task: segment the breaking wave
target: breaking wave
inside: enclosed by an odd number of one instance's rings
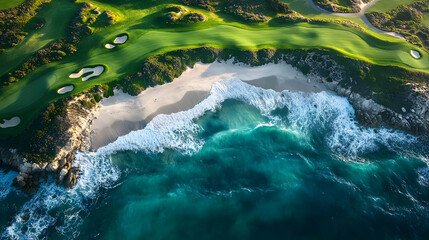
[[[292,92],[288,91],[278,92],[263,89],[249,85],[237,79],[231,79],[215,83],[212,88],[210,96],[190,110],[168,115],[160,115],[156,117],[142,130],[132,132],[119,138],[114,142],[93,153],[77,153],[75,165],[80,167],[82,171],[77,186],[71,190],[66,190],[58,186],[52,181],[42,184],[38,192],[27,202],[23,205],[13,222],[3,233],[2,237],[14,239],[36,239],[47,234],[48,228],[55,226],[56,231],[61,235],[76,238],[79,234],[76,229],[97,201],[101,191],[105,191],[111,187],[119,180],[121,173],[112,162],[110,156],[115,153],[122,151],[128,151],[152,153],[161,153],[167,149],[173,149],[182,153],[191,155],[201,150],[205,142],[199,135],[203,128],[194,121],[209,111],[217,111],[225,100],[237,100],[255,107],[270,120],[270,125],[280,125],[308,136],[313,135],[315,131],[323,136],[321,142],[325,142],[334,154],[350,157],[357,157],[377,149],[381,146],[397,151],[413,144],[417,139],[401,132],[384,129],[366,129],[359,126],[355,119],[355,112],[347,99],[335,95],[328,92],[312,93]],[[7,179],[0,184],[0,200],[7,196],[9,188],[5,187],[16,176],[0,172],[0,179]],[[278,113],[277,110],[286,110],[287,114]],[[421,176],[427,175],[427,171],[422,169]]]
[[[281,124],[293,129],[298,130],[307,135],[311,135],[315,131],[324,131],[325,139],[332,150],[341,154],[354,156],[375,150],[381,144],[393,149],[401,147],[405,143],[411,143],[418,140],[414,137],[401,132],[384,129],[364,129],[356,122],[354,109],[345,98],[326,92],[314,93],[292,92],[288,91],[278,92],[271,90],[267,90],[246,84],[238,79],[232,79],[215,83],[212,88],[210,96],[190,110],[168,115],[160,115],[155,118],[142,130],[133,132],[118,139],[114,142],[100,149],[99,153],[110,154],[120,151],[141,151],[159,153],[168,148],[180,151],[187,154],[191,154],[201,150],[205,140],[197,137],[201,127],[196,124],[194,120],[202,116],[207,112],[220,108],[222,103],[227,100],[237,100],[258,108],[262,114],[270,118],[273,124]],[[273,113],[277,109],[287,109],[287,116],[280,116]]]

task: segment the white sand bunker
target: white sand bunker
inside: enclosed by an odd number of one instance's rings
[[[82,81],[86,81],[93,77],[95,77],[101,75],[104,71],[105,70],[104,66],[97,66],[93,68],[85,68],[81,69],[78,73],[74,73],[69,75],[70,78],[79,78],[84,75],[88,73],[92,73],[82,78]]]
[[[128,36],[127,35],[123,35],[123,36],[116,37],[114,41],[114,44],[123,44],[128,40]]]
[[[19,117],[14,117],[9,120],[5,119],[3,119],[4,123],[2,124],[0,124],[0,128],[9,128],[18,126],[20,124],[21,120]]]
[[[116,45],[111,44],[107,43],[106,45],[105,43],[105,48],[110,49],[112,49],[116,47]]]
[[[70,86],[66,86],[61,88],[57,91],[57,93],[62,94],[64,94],[70,92],[74,90],[74,86],[72,85],[68,85]]]
[[[411,50],[411,55],[415,58],[417,59],[421,57],[420,53],[419,52],[415,50]]]

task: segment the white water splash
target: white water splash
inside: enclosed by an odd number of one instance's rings
[[[193,121],[209,111],[214,111],[219,108],[224,101],[230,99],[238,100],[258,108],[264,116],[268,116],[275,124],[282,123],[278,116],[272,115],[273,110],[287,108],[288,112],[287,121],[291,128],[302,132],[308,135],[313,131],[325,130],[326,141],[332,150],[342,154],[355,156],[370,151],[377,150],[377,145],[382,144],[393,149],[404,143],[416,142],[416,138],[406,135],[399,131],[393,131],[385,129],[364,129],[356,122],[354,109],[346,99],[327,92],[313,93],[293,92],[287,91],[277,92],[252,86],[237,79],[232,79],[215,83],[209,97],[193,108],[189,110],[169,115],[159,115],[148,124],[145,129],[133,132],[119,138],[114,142],[100,149],[99,153],[110,154],[120,151],[140,151],[160,153],[168,148],[180,151],[187,154],[198,152],[204,144],[204,140],[196,137],[201,128]]]
[[[23,206],[13,222],[4,232],[0,237],[10,239],[38,239],[45,234],[46,230],[57,222],[59,218],[63,219],[63,226],[57,227],[61,232],[74,235],[79,234],[73,231],[79,226],[75,223],[80,223],[81,219],[78,215],[83,211],[86,211],[97,199],[100,188],[108,187],[119,179],[120,172],[112,164],[110,158],[99,156],[93,154],[77,153],[75,162],[82,170],[78,183],[73,189],[68,191],[52,182],[42,184],[37,193],[27,202]],[[67,205],[68,210],[61,210]]]
[[[37,239],[45,234],[48,228],[54,225],[60,225],[55,228],[59,233],[76,238],[79,234],[76,230],[83,220],[81,215],[87,214],[99,196],[99,191],[111,187],[119,178],[120,172],[111,162],[110,155],[120,151],[141,151],[149,153],[160,153],[167,149],[177,150],[185,154],[192,154],[198,152],[204,144],[204,139],[198,138],[198,134],[202,129],[194,121],[209,111],[216,111],[225,100],[231,99],[240,101],[258,108],[262,114],[270,118],[274,124],[284,124],[289,129],[308,135],[315,131],[323,131],[327,143],[333,152],[353,156],[372,151],[380,144],[393,148],[416,140],[398,131],[363,129],[356,122],[353,108],[346,99],[327,92],[311,93],[265,90],[245,83],[237,79],[232,79],[215,83],[212,88],[210,96],[190,110],[168,115],[160,115],[154,118],[143,130],[135,131],[119,138],[114,142],[100,149],[94,153],[77,153],[75,164],[80,166],[82,170],[78,183],[74,189],[68,191],[51,183],[42,184],[40,189],[22,208],[12,224],[7,228],[1,237],[15,239]],[[276,116],[272,111],[287,108],[287,116]]]

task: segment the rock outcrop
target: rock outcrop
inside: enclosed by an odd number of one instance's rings
[[[405,85],[401,85],[400,99],[393,104],[381,104],[380,97],[385,92],[374,93],[372,86],[366,86],[364,76],[371,76],[369,68],[373,65],[342,57],[338,62],[335,57],[327,52],[314,50],[314,52],[284,50],[264,49],[257,51],[234,51],[210,48],[187,50],[177,50],[171,61],[156,65],[157,57],[149,58],[143,65],[142,71],[123,79],[122,86],[126,91],[127,84],[132,85],[147,79],[160,79],[179,75],[188,67],[197,62],[209,63],[218,60],[227,60],[233,58],[235,62],[245,63],[254,66],[283,61],[297,68],[313,80],[324,84],[329,89],[341,96],[347,97],[354,107],[358,121],[365,127],[383,127],[402,130],[419,135],[429,134],[429,80],[428,75],[414,75],[418,81],[411,81]],[[89,149],[90,126],[95,115],[92,108],[83,106],[82,102],[90,102],[94,97],[90,94],[84,94],[71,100],[67,104],[67,113],[64,119],[70,126],[64,134],[66,141],[58,149],[52,161],[44,163],[32,163],[19,155],[16,150],[0,149],[0,163],[11,167],[20,172],[15,181],[15,185],[27,192],[37,189],[40,177],[51,176],[57,179],[57,183],[71,189],[77,182],[80,169],[73,164],[76,151]],[[184,56],[189,57],[186,64],[181,60]],[[362,75],[361,71],[367,71],[368,75]],[[99,90],[95,94],[103,94]],[[404,104],[398,107],[396,103]],[[161,59],[166,56],[157,56]],[[389,85],[389,80],[384,82]],[[395,98],[385,98],[390,100]]]
[[[48,176],[52,176],[57,179],[57,183],[67,188],[71,188],[76,184],[79,171],[79,167],[73,167],[74,156],[76,151],[89,149],[90,124],[92,123],[93,116],[93,109],[83,108],[80,101],[84,100],[88,101],[93,97],[89,94],[85,94],[71,100],[68,104],[67,109],[67,114],[64,120],[70,123],[70,127],[64,135],[69,137],[66,144],[60,147],[55,157],[51,162],[37,163],[33,163],[24,158],[14,149],[7,149],[0,148],[0,165],[4,165],[17,170],[19,174],[14,181],[15,186],[27,193],[33,192],[38,189],[40,178]]]

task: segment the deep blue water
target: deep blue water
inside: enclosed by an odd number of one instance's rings
[[[327,93],[279,93],[250,86],[238,80],[229,80],[215,85],[209,98],[189,111],[175,114],[158,116],[143,130],[131,133],[94,153],[78,153],[76,163],[84,169],[76,188],[67,192],[51,183],[45,183],[35,195],[27,196],[8,187],[16,173],[0,173],[0,226],[3,238],[79,239],[426,239],[429,232],[429,177],[427,141],[397,131],[363,128],[355,121],[354,110],[346,99]],[[24,222],[23,216],[30,218]]]

